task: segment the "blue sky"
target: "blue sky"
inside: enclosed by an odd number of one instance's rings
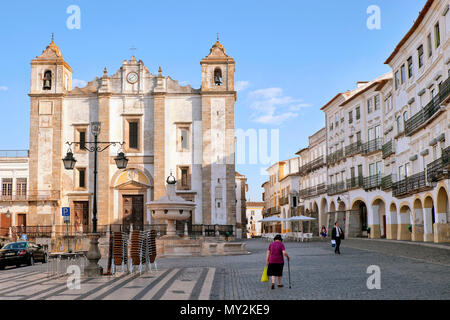
[[[301,148],[307,146],[308,136],[324,126],[324,116],[320,108],[338,92],[352,89],[358,80],[370,80],[388,71],[384,62],[413,23],[426,0],[324,0],[320,1],[286,0],[274,1],[230,0],[225,3],[205,0],[181,1],[156,1],[55,0],[51,1],[0,1],[0,33],[2,48],[0,55],[0,149],[27,149],[29,145],[29,85],[30,61],[44,50],[54,31],[55,41],[75,73],[73,77],[83,83],[103,74],[103,68],[107,66],[109,73],[115,73],[123,61],[131,56],[130,47],[136,47],[135,55],[155,74],[161,65],[163,74],[198,88],[200,84],[200,60],[207,55],[219,32],[221,42],[236,62],[236,81],[240,87],[235,111],[236,129],[279,129],[279,160],[290,158]],[[253,201],[261,201],[261,185],[268,177],[261,175],[261,169],[268,166],[260,162],[256,164],[237,165],[237,170],[248,177],[249,191],[247,198]],[[370,15],[366,11],[371,4],[379,6],[381,14],[381,30],[369,30],[365,24]],[[78,5],[81,11],[81,29],[67,29],[66,22],[70,15],[66,11],[70,5]]]

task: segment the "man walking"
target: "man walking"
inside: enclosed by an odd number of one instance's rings
[[[340,254],[340,247],[341,239],[344,239],[344,233],[340,227],[338,222],[335,222],[335,226],[332,231],[332,240],[335,240],[336,244],[335,249],[335,254]]]

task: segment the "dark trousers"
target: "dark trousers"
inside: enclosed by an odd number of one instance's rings
[[[340,255],[340,249],[341,239],[338,237],[336,237],[335,242],[336,240],[335,253],[339,253]]]

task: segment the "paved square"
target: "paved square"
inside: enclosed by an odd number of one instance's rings
[[[47,300],[173,300],[214,300],[247,299],[251,300],[330,299],[450,299],[450,247],[376,240],[352,239],[343,241],[341,255],[335,255],[328,242],[285,242],[286,248],[291,258],[290,266],[292,289],[288,288],[288,271],[285,263],[283,283],[285,287],[271,290],[269,284],[260,282],[268,243],[260,239],[245,240],[251,255],[239,256],[221,256],[190,258],[164,258],[158,260],[158,271],[127,274],[118,274],[97,279],[81,278],[81,289],[69,290],[67,286],[67,276],[57,277],[47,277],[45,265],[38,264],[32,267],[10,268],[0,271],[0,299]],[[381,271],[381,289],[368,289],[366,283],[369,276],[366,269],[371,265],[378,265]],[[106,260],[100,262],[105,266]]]

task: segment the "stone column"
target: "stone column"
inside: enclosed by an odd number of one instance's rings
[[[424,233],[423,240],[426,242],[433,242],[434,238],[433,235],[432,212],[432,208],[424,208],[423,210],[424,216],[423,223]]]
[[[408,228],[408,227],[410,223],[410,212],[408,211],[404,213],[399,212],[398,219],[398,223],[397,240],[411,240],[411,234]]]
[[[423,241],[424,239],[424,232],[423,217],[423,213],[422,208],[415,208],[414,210],[412,228],[412,233],[411,238],[412,236],[412,241]]]
[[[370,228],[370,238],[373,239],[379,239],[381,236],[380,224],[379,219],[379,205],[373,205],[370,211],[367,207],[368,213],[368,225]]]
[[[154,135],[153,133],[154,144],[154,199],[158,199],[165,196],[165,183],[166,179],[165,166],[165,119],[165,93],[153,93],[154,97]]]
[[[450,242],[450,225],[447,221],[447,213],[445,212],[437,212],[436,215],[436,221],[434,225],[434,242],[437,243],[446,243]]]
[[[397,239],[397,231],[398,227],[397,220],[397,214],[395,210],[391,210],[386,216],[386,239]]]

